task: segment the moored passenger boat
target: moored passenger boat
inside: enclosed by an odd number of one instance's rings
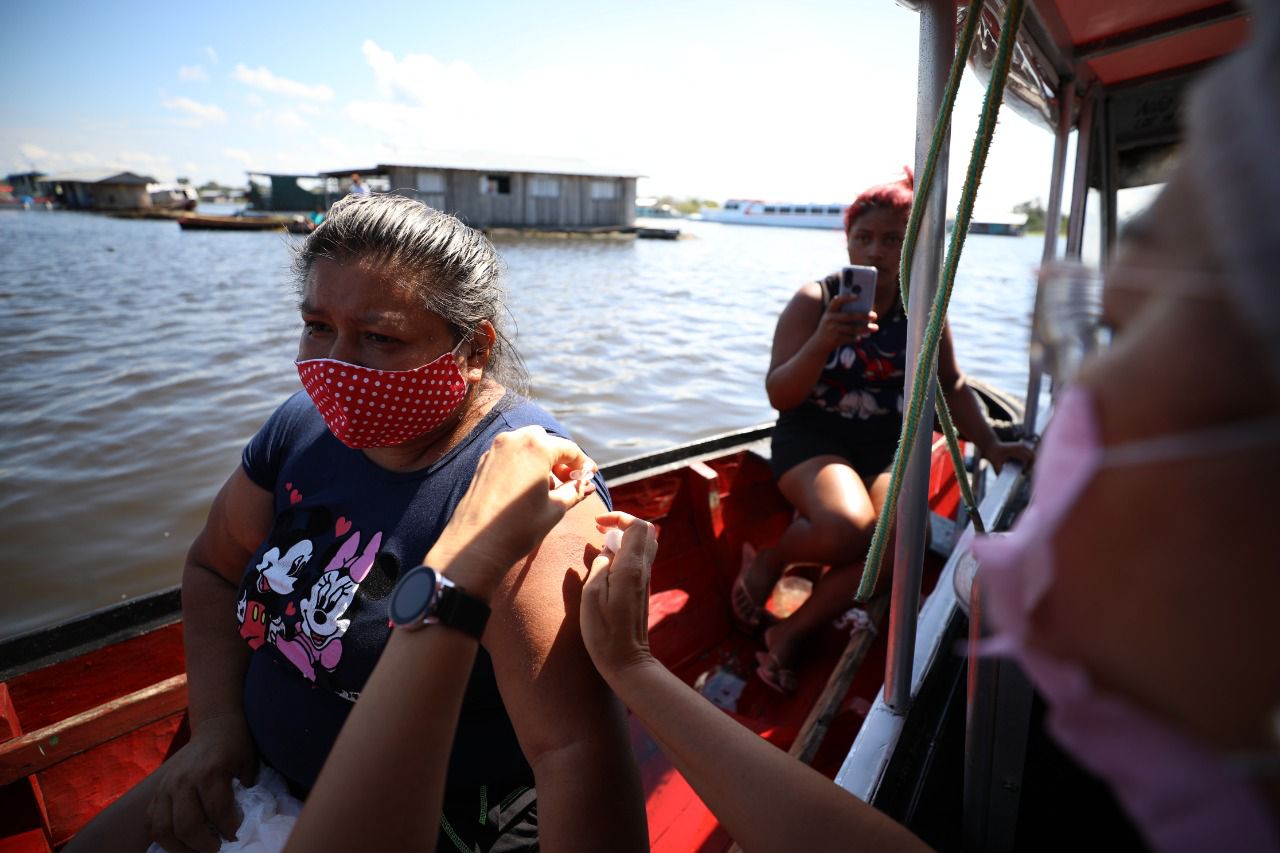
[[[843,212],[847,204],[839,203],[821,204],[809,203],[771,202],[755,200],[729,199],[722,207],[701,209],[701,218],[706,221],[730,224],[836,229],[842,227]]]

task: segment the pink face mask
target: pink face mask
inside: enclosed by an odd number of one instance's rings
[[[1049,655],[1027,644],[1032,614],[1054,581],[1053,538],[1099,468],[1149,463],[1239,448],[1275,444],[1280,436],[1277,419],[1105,447],[1100,442],[1092,397],[1081,387],[1064,388],[1037,459],[1031,502],[1011,532],[978,538],[973,545],[983,599],[997,633],[982,644],[984,652],[1015,657],[1046,700],[1050,732],[1082,764],[1107,781],[1147,841],[1158,851],[1243,850],[1280,850],[1280,832],[1262,796],[1245,778],[1255,772],[1275,772],[1279,758],[1274,752],[1233,761],[1168,726],[1121,697],[1098,690],[1081,664]]]
[[[455,349],[412,371],[384,371],[325,358],[295,362],[302,384],[334,436],[353,449],[390,447],[409,441],[444,423],[457,411],[467,393],[467,384],[457,365]]]

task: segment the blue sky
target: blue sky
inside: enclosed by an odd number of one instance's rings
[[[485,3],[290,3],[232,0],[211,4],[9,0],[0,16],[9,37],[0,62],[6,117],[0,130],[0,165],[7,171],[127,167],[167,181],[178,175],[243,184],[245,169],[300,172],[365,167],[380,162],[430,163],[432,156],[473,156],[491,162],[509,154],[569,157],[644,174],[641,193],[822,201],[847,200],[867,184],[890,178],[913,157],[917,15],[888,0],[811,2]],[[994,211],[1047,192],[1050,134],[1005,111],[978,207]],[[981,91],[970,79],[957,106],[951,174],[957,188],[972,137]]]

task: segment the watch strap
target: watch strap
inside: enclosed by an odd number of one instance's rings
[[[438,605],[432,615],[426,621],[440,623],[457,629],[479,640],[482,636],[491,611],[488,604],[441,576],[442,583],[438,593]]]

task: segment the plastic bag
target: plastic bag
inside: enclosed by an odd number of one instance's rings
[[[224,841],[220,849],[224,853],[278,853],[282,850],[304,804],[290,794],[281,776],[272,769],[262,766],[255,784],[247,789],[237,778],[232,781],[235,802],[243,817],[234,841]],[[146,853],[166,853],[158,844],[152,844]]]

